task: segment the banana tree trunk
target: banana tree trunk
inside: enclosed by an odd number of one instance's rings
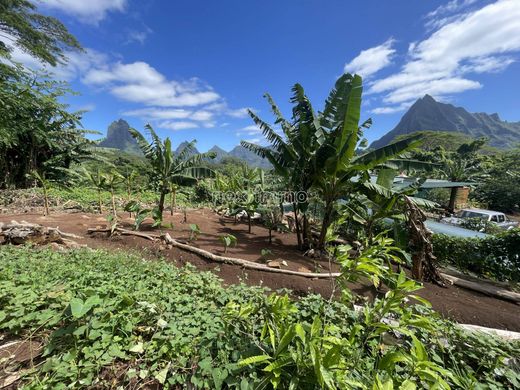
[[[50,214],[49,209],[48,191],[45,185],[43,187],[44,196],[44,200],[45,214],[47,216]]]
[[[293,202],[293,210],[295,222],[296,233],[297,237],[298,249],[302,250],[302,239],[299,222],[298,219],[298,215],[296,203]]]
[[[114,189],[112,187],[111,189],[111,194],[112,208],[112,212],[114,217],[117,217],[117,213],[115,199]]]
[[[102,208],[102,199],[101,190],[98,189],[98,202],[99,214],[102,214],[103,213]]]
[[[322,225],[321,229],[317,246],[317,249],[323,250],[325,247],[325,243],[327,231],[332,222],[333,201],[327,201],[325,208],[324,216],[322,221]]]
[[[176,206],[176,189],[174,188],[172,188],[171,195],[170,204],[171,202],[170,213],[173,217],[174,209]]]
[[[164,210],[164,206],[166,193],[165,191],[161,191],[160,196],[160,197],[158,205],[158,211],[162,218],[162,215]]]

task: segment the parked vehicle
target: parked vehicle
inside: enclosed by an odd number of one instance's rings
[[[457,225],[463,225],[465,221],[473,219],[480,219],[484,222],[492,223],[501,229],[505,230],[509,230],[518,227],[520,223],[513,221],[509,220],[505,214],[501,212],[494,211],[481,209],[463,209],[453,216],[444,218],[439,221],[446,224]]]

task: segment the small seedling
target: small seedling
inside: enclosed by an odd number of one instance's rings
[[[113,214],[109,214],[106,218],[108,223],[110,224],[110,235],[113,235],[118,225],[118,221],[117,216]]]
[[[269,257],[272,256],[272,251],[270,249],[264,248],[261,251],[261,257],[264,261],[265,260]]]
[[[228,253],[227,252],[228,247],[232,246],[236,247],[237,243],[237,239],[234,235],[228,234],[224,236],[220,236],[219,239],[222,242],[224,246],[224,253]]]
[[[197,239],[201,231],[200,230],[199,226],[196,224],[190,224],[190,234],[189,241],[193,241]]]
[[[145,209],[141,208],[141,205],[136,201],[129,201],[125,206],[124,210],[130,213],[134,213],[134,230],[139,230],[142,223],[149,215],[151,211],[150,209]]]

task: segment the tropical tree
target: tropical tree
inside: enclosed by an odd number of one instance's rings
[[[172,189],[171,184],[190,185],[195,184],[198,178],[213,176],[214,172],[210,169],[203,166],[205,160],[215,158],[216,154],[213,152],[194,154],[194,150],[195,140],[189,143],[176,155],[172,150],[171,140],[167,137],[163,142],[150,125],[146,125],[145,127],[152,141],[150,144],[141,133],[134,129],[130,129],[130,132],[137,141],[140,148],[151,167],[150,181],[155,187],[159,193],[158,210],[158,215],[162,216],[164,209],[165,197]]]
[[[486,138],[481,138],[468,143],[462,144],[454,153],[446,154],[442,157],[440,173],[449,180],[454,182],[478,180],[483,178],[482,171],[482,164],[486,158],[483,156],[478,154],[478,152],[486,143]],[[450,211],[454,211],[458,188],[452,186],[448,208]]]
[[[358,148],[364,144],[363,129],[369,128],[372,123],[369,119],[360,124],[360,118],[362,87],[362,79],[359,75],[344,74],[337,81],[334,89],[330,92],[322,112],[316,113],[313,108],[302,87],[297,83],[293,88],[293,122],[285,120],[276,106],[272,104],[276,119],[275,124],[282,128],[282,135],[252,114],[256,124],[261,128],[271,147],[263,147],[245,142],[242,145],[270,161],[278,173],[287,178],[292,189],[299,191],[308,191],[312,188],[317,189],[324,204],[324,212],[317,247],[324,248],[327,231],[333,220],[334,207],[337,200],[349,193],[358,191],[359,186],[370,179],[370,172],[376,168],[398,164],[401,156],[418,145],[417,136],[394,143],[385,147],[362,154],[358,154]],[[305,212],[308,203],[303,202],[300,207]]]
[[[70,34],[65,26],[56,18],[39,14],[35,12],[37,6],[33,1],[25,0],[2,0],[0,3],[0,30],[2,33],[0,36],[0,56],[8,57],[13,44],[44,63],[54,66],[61,62],[65,62],[66,58],[62,51],[67,50],[81,50],[81,46],[74,36]]]
[[[81,129],[81,112],[70,113],[67,106],[59,101],[66,98],[70,92],[65,84],[50,79],[47,75],[26,70],[19,66],[12,68],[0,63],[0,173],[0,188],[15,187],[28,187],[31,183],[27,175],[32,171],[37,171],[41,174],[45,173],[46,178],[58,181],[68,179],[67,167],[90,158],[92,142],[85,138],[86,131]]]
[[[291,100],[294,105],[292,112],[292,121],[285,119],[277,105],[269,94],[264,94],[275,117],[275,125],[273,127],[258,117],[254,112],[249,110],[249,114],[271,145],[266,147],[245,141],[240,142],[242,146],[262,157],[268,159],[273,166],[276,173],[284,178],[288,190],[301,193],[308,193],[313,183],[312,175],[314,155],[322,139],[322,134],[316,126],[316,116],[309,100],[305,95],[303,88],[300,84],[295,84],[292,90],[293,94]],[[310,241],[310,229],[306,213],[309,203],[307,199],[299,202],[294,198],[292,203],[295,220],[296,233],[299,247],[308,246]],[[303,213],[303,228],[299,222],[299,213]],[[276,125],[280,127],[281,133],[275,129]]]

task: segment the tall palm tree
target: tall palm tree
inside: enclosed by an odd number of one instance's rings
[[[141,150],[151,166],[152,170],[150,179],[157,189],[160,195],[158,205],[158,214],[162,216],[166,196],[171,190],[171,184],[193,185],[198,178],[214,176],[214,172],[210,169],[202,166],[203,160],[215,158],[216,154],[213,152],[194,154],[195,145],[196,141],[191,141],[176,155],[172,150],[171,140],[167,137],[163,142],[150,125],[146,125],[145,127],[152,141],[150,144],[141,133],[134,129],[130,129],[130,133],[136,140]]]

